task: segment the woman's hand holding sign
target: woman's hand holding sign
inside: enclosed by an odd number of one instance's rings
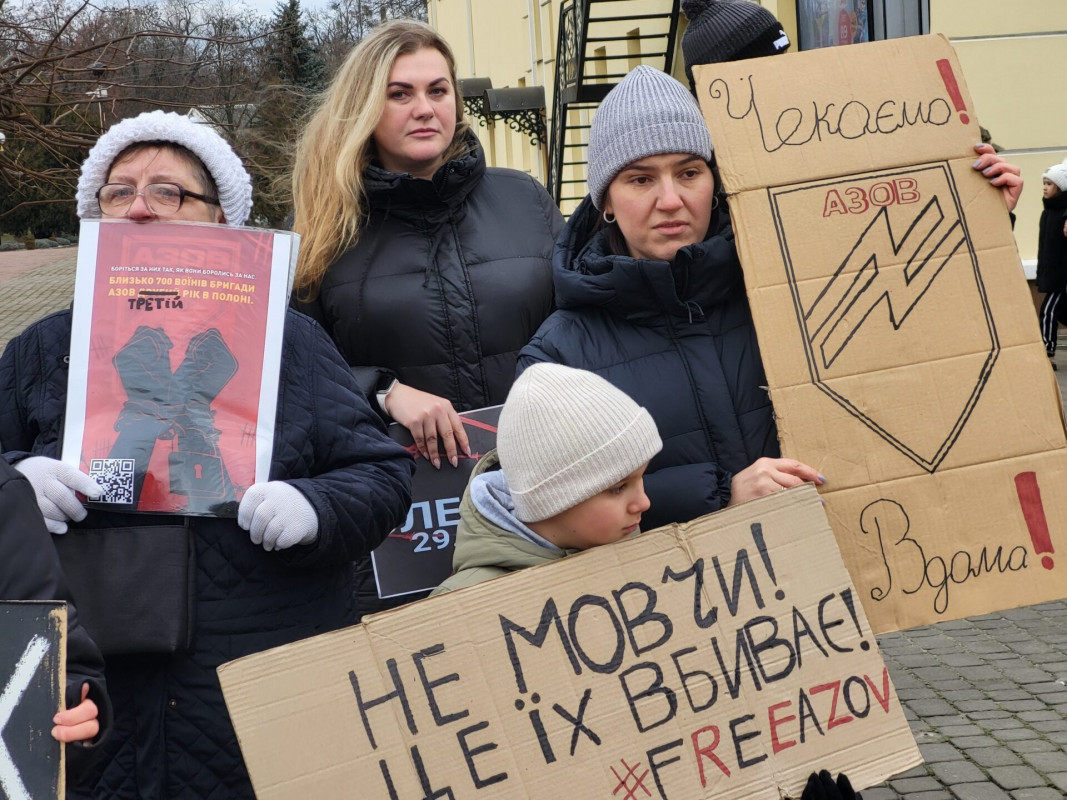
[[[1000,189],[1009,212],[1014,211],[1023,188],[1023,181],[1019,167],[1002,159],[989,144],[977,144],[974,149],[980,155],[972,166],[988,179],[991,185]]]
[[[762,457],[748,467],[734,475],[731,481],[731,498],[728,505],[735,505],[808,482],[823,485],[827,479],[813,468],[794,459]]]

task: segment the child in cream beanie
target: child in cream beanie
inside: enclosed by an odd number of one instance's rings
[[[531,365],[515,382],[502,409],[497,429],[497,447],[480,460],[461,502],[452,575],[434,594],[470,585],[517,570],[545,563],[579,550],[617,541],[636,532],[643,512],[650,506],[643,489],[643,473],[648,463],[663,447],[655,424],[648,412],[623,392],[594,373],[549,363]]]

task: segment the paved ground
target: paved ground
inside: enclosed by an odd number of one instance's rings
[[[884,635],[878,639],[926,764],[862,794],[865,800],[1049,800],[1067,797],[1067,600]],[[70,304],[77,248],[59,250],[0,253],[0,348],[29,322]],[[1067,357],[1059,356],[1061,395],[1067,393]]]
[[[0,252],[0,349],[31,322],[53,311],[69,306],[73,295],[73,283],[77,254],[76,246],[43,250]]]

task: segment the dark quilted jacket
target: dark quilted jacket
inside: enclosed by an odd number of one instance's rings
[[[608,254],[605,234],[590,232],[598,214],[587,198],[571,217],[555,248],[554,277],[558,310],[543,325],[520,355],[520,370],[537,361],[551,361],[596,372],[646,407],[656,422],[665,446],[649,465],[644,484],[652,505],[642,520],[643,529],[686,520],[723,508],[729,500],[732,476],[762,456],[779,456],[777,437],[760,356],[728,216],[721,207],[713,213],[709,235],[703,242],[679,250],[672,264]]]
[[[1064,226],[1067,221],[1067,192],[1062,192],[1049,199],[1042,200],[1044,206],[1040,219],[1037,261],[1037,287],[1039,291],[1047,293],[1064,291],[1067,287],[1067,238],[1064,234]]]
[[[319,535],[315,544],[270,553],[253,544],[234,519],[192,518],[197,560],[196,634],[193,652],[173,656],[109,657],[106,674],[116,714],[112,735],[102,744],[105,754],[98,776],[71,789],[69,796],[80,798],[212,798],[220,800],[254,797],[217,681],[215,667],[232,659],[350,624],[355,620],[350,600],[350,562],[368,553],[402,520],[410,500],[411,458],[388,439],[333,344],[315,322],[291,310],[285,322],[281,382],[270,479],[284,479],[301,491],[318,513]],[[9,344],[0,361],[0,437],[9,461],[30,453],[55,457],[59,454],[66,388],[71,316],[66,310],[40,320]],[[91,512],[83,523],[72,524],[68,536],[77,536],[80,528],[168,522],[166,517]]]
[[[486,168],[483,150],[472,135],[473,152],[443,165],[429,182],[370,166],[365,174],[370,212],[358,243],[329,267],[315,300],[293,305],[318,320],[332,337],[368,395],[392,376],[415,388],[449,399],[459,412],[503,403],[514,379],[517,354],[553,309],[551,261],[553,242],[564,221],[544,188],[528,175],[511,169]],[[394,601],[378,600],[368,559],[359,565],[355,579],[356,604],[365,614],[415,599],[411,596]]]

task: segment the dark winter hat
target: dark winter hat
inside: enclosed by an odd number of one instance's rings
[[[752,0],[682,0],[682,9],[690,22],[683,36],[682,45],[685,71],[691,87],[695,88],[692,68],[697,65],[733,61],[777,54],[785,51],[791,43],[775,16]]]

